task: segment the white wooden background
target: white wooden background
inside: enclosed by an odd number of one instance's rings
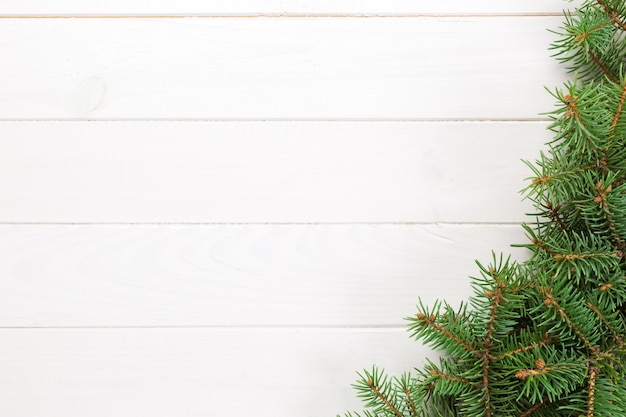
[[[529,172],[519,159],[534,159],[550,136],[544,115],[554,105],[544,86],[557,87],[568,77],[547,49],[566,3],[559,0],[466,1],[372,0],[176,0],[58,0],[20,0],[0,4],[0,417],[240,416],[321,417],[361,407],[350,388],[357,370],[377,364],[397,373],[419,365],[428,351],[408,338],[402,318],[414,313],[419,295],[427,302],[442,297],[456,304],[470,293],[468,276],[476,273],[474,258],[488,262],[492,248],[522,259],[526,253],[508,244],[525,241],[519,224],[530,207],[518,194]]]

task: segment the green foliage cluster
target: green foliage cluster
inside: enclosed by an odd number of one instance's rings
[[[361,373],[355,388],[366,404],[366,411],[347,416],[388,417],[454,416],[487,417],[626,416],[626,202],[626,0],[588,0],[573,14],[568,14],[553,46],[556,57],[574,73],[576,80],[553,92],[558,108],[549,114],[554,138],[535,163],[528,163],[533,175],[524,191],[537,209],[532,224],[523,226],[529,238],[530,260],[519,263],[494,255],[492,263],[486,266],[479,264],[480,276],[472,279],[473,296],[458,309],[440,301],[429,307],[420,304],[418,313],[408,319],[411,336],[443,352],[438,362],[430,361],[415,373],[392,378],[377,368]]]

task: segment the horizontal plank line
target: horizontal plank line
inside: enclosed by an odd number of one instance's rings
[[[482,221],[461,222],[447,221],[423,222],[417,221],[413,222],[409,221],[405,222],[392,221],[370,222],[343,222],[339,221],[335,222],[263,222],[4,222],[0,221],[0,226],[62,226],[66,225],[71,226],[107,225],[118,226],[131,226],[135,225],[140,226],[158,226],[162,225],[169,226],[247,226],[317,226],[350,226],[354,225],[363,226],[371,225],[392,226],[396,225],[417,226],[515,226],[520,225],[520,222],[511,221],[489,222]],[[530,217],[534,218],[534,215],[527,215]]]
[[[246,330],[253,331],[257,330],[286,331],[323,331],[342,330],[340,331],[353,330],[357,331],[366,330],[378,331],[395,330],[405,330],[408,326],[393,324],[365,324],[361,325],[339,324],[334,325],[152,325],[130,326],[14,326],[0,326],[0,331],[7,330],[109,330],[117,330],[121,329],[138,330],[181,329],[181,330],[190,329],[223,330],[241,331]]]
[[[347,122],[372,123],[464,123],[507,123],[546,122],[552,119],[545,117],[535,117],[533,118],[122,118],[118,119],[112,118],[108,119],[104,118],[93,119],[73,118],[20,118],[4,119],[0,118],[0,123],[4,123],[23,122],[27,123],[38,122],[130,122],[177,122],[238,123],[276,122],[331,123],[343,123]]]
[[[70,14],[12,15],[0,15],[0,19],[115,19],[157,19],[202,18],[305,18],[362,18],[366,19],[371,18],[462,18],[471,17],[490,18],[513,17],[527,18],[542,17],[554,17],[562,16],[562,13],[551,13],[546,13],[443,13],[399,14],[388,13],[372,14],[352,14],[312,13],[308,14],[290,13],[269,13],[247,14],[187,14],[183,13],[179,14],[138,14],[128,15],[122,14],[92,15]]]

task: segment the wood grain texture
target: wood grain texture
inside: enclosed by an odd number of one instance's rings
[[[267,329],[251,330],[175,329],[56,329],[52,330],[0,330],[0,367],[0,385],[3,415],[14,417],[98,417],[133,416],[170,417],[174,416],[197,417],[206,416],[239,417],[244,416],[281,417],[332,416],[340,412],[362,407],[349,385],[356,380],[356,370],[370,367],[375,363],[397,373],[412,370],[417,358],[430,352],[409,339],[405,329],[352,330],[348,329]]]
[[[387,15],[460,13],[505,14],[559,13],[565,8],[570,8],[581,2],[567,3],[561,0],[511,0],[507,1],[487,0],[470,2],[459,0],[429,1],[399,0],[317,0],[313,2],[306,0],[242,0],[232,1],[210,0],[179,0],[175,2],[164,0],[110,0],[106,2],[91,0],[57,0],[53,2],[42,0],[22,0],[2,5],[2,15],[36,15],[40,16],[51,15],[63,16],[120,15],[250,15],[321,14],[358,15],[382,14]]]
[[[0,417],[205,417],[322,417],[361,407],[350,387],[357,370],[377,364],[396,374],[420,365],[430,351],[409,339],[402,318],[415,312],[419,296],[429,305],[438,297],[457,305],[472,292],[468,276],[478,274],[474,259],[489,262],[492,249],[524,260],[528,253],[508,245],[526,241],[518,224],[530,208],[518,194],[530,172],[518,159],[534,159],[550,136],[543,113],[554,103],[543,87],[561,85],[567,76],[546,50],[555,37],[545,30],[560,26],[560,9],[577,4],[553,0],[416,1],[412,0],[183,0],[21,1],[3,3],[0,12],[0,285]]]
[[[510,244],[527,242],[520,226],[418,225],[330,225],[130,226],[21,226],[0,226],[0,327],[116,326],[373,326],[402,325],[403,318],[414,313],[419,296],[429,303],[441,297],[454,304],[464,300],[471,292],[468,276],[479,274],[474,259],[490,263],[492,251],[514,254],[517,259],[525,259],[526,250],[510,248]]]
[[[561,17],[501,18],[474,17],[426,18],[387,19],[286,18],[230,19],[7,19],[0,21],[0,54],[4,59],[0,71],[0,119],[281,119],[392,119],[536,119],[540,112],[552,109],[552,99],[542,86],[562,85],[566,72],[551,58],[547,48],[556,37],[545,29],[558,27]]]
[[[2,122],[0,126],[0,194],[5,197],[0,209],[0,222],[87,223],[101,222],[254,223],[457,222],[519,222],[525,219],[524,213],[532,210],[528,202],[522,202],[519,193],[531,172],[519,158],[534,160],[539,154],[538,149],[552,137],[543,123],[290,122]]]

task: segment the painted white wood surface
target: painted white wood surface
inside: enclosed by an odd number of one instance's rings
[[[533,174],[520,158],[534,160],[540,147],[552,137],[545,122],[524,123],[466,122],[157,122],[0,122],[0,192],[5,201],[0,207],[0,222],[56,223],[146,223],[307,223],[410,222],[517,223],[525,219],[524,213],[532,211],[531,203],[522,201],[519,191],[527,185],[525,179]]]
[[[547,47],[557,37],[545,29],[559,26],[561,17],[515,18],[462,17],[444,18],[423,17],[419,18],[293,18],[131,19],[4,19],[0,21],[0,56],[4,57],[0,70],[0,118],[5,119],[299,119],[385,120],[428,119],[533,119],[552,108],[553,99],[543,88],[563,84],[566,72],[551,59]]]
[[[414,365],[430,351],[408,338],[405,329],[258,329],[242,331],[235,329],[39,329],[0,330],[0,389],[2,393],[2,415],[14,417],[48,416],[81,417],[145,416],[156,417],[183,416],[187,417],[296,416],[332,416],[361,406],[350,386],[356,378],[356,371],[377,364],[395,372],[409,371],[407,364]]]
[[[542,86],[561,85],[567,76],[546,51],[567,2],[552,0],[499,1],[307,0],[56,1],[24,0],[0,5],[0,222],[0,417],[237,416],[307,417],[327,416],[360,407],[350,387],[356,371],[375,363],[398,373],[419,365],[429,351],[408,339],[401,318],[415,312],[416,297],[443,297],[456,304],[470,293],[468,276],[478,273],[473,260],[489,261],[491,250],[526,254],[507,245],[525,241],[518,223],[527,209],[518,193],[528,172],[518,159],[534,159],[549,135],[539,113],[551,110],[553,102]],[[44,18],[83,15],[91,18]]]
[[[113,226],[22,225],[0,227],[0,327],[135,326],[378,326],[403,326],[403,318],[415,313],[419,296],[427,303],[443,297],[455,306],[472,292],[468,276],[479,276],[475,260],[488,265],[493,250],[511,254],[517,259],[524,259],[528,251],[508,245],[527,241],[520,226],[455,225],[251,225],[200,226],[196,225],[121,225]]]
[[[469,14],[474,13],[498,15],[505,14],[561,13],[563,10],[581,2],[567,3],[561,0],[485,0],[469,2],[462,0],[446,0],[430,1],[408,0],[247,0],[224,1],[220,0],[178,0],[174,2],[167,0],[109,0],[105,2],[94,0],[57,0],[53,2],[44,0],[21,0],[3,4],[0,13],[5,16],[32,15],[40,16],[51,15],[65,16],[74,15],[234,15],[334,14],[352,16],[362,14],[404,15],[409,14]]]

